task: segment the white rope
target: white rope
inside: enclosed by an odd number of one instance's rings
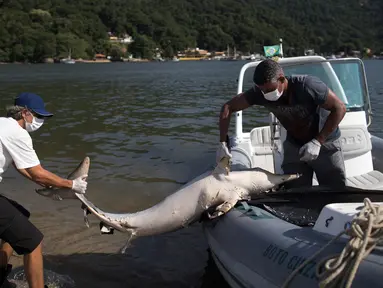
[[[286,288],[299,271],[315,258],[329,246],[345,234],[351,237],[341,253],[329,256],[321,260],[317,265],[316,275],[319,280],[319,287],[334,288],[350,288],[355,276],[361,261],[369,255],[371,251],[375,248],[379,241],[383,239],[383,206],[372,204],[368,198],[364,198],[364,206],[351,222],[350,228],[341,232],[313,255],[293,271],[282,285],[282,288]]]

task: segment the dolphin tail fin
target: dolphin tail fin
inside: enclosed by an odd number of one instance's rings
[[[71,189],[66,188],[48,187],[41,187],[43,188],[39,188],[35,189],[35,192],[42,196],[49,197],[53,197],[53,200],[74,199],[76,199],[76,196],[70,192],[67,192],[71,190]],[[90,159],[87,155],[80,164],[68,175],[67,179],[72,180],[73,180],[83,175],[88,175],[89,173],[90,163]]]
[[[73,172],[68,175],[67,179],[73,180],[85,174],[88,174],[90,165],[90,159],[87,155],[80,164],[75,168]]]

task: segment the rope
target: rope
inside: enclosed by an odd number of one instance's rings
[[[383,237],[383,206],[373,204],[368,198],[364,198],[364,206],[351,222],[350,228],[344,230],[293,271],[285,281],[281,288],[286,288],[294,277],[298,274],[298,272],[314,259],[329,246],[340,238],[344,234],[350,236],[350,239],[340,254],[331,255],[323,259],[317,264],[316,275],[319,280],[319,288],[338,288],[342,287],[346,288],[350,288],[355,276],[361,261],[369,255]]]

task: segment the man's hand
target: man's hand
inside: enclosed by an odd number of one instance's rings
[[[300,160],[303,161],[307,162],[315,160],[319,155],[321,147],[321,145],[319,141],[315,139],[312,140],[301,147],[299,151]]]
[[[216,153],[216,159],[217,165],[222,159],[222,158],[226,157],[230,159],[232,158],[232,157],[231,153],[230,153],[228,148],[226,142],[220,142],[219,145],[218,149]]]
[[[89,176],[87,175],[83,175],[73,180],[72,188],[76,193],[85,194],[85,192],[87,188],[87,183],[85,179]]]
[[[252,104],[249,103],[248,99],[256,97],[256,94],[255,94],[253,89],[249,89],[249,90],[243,93],[239,94],[231,99],[222,106],[219,118],[220,141],[222,142],[226,140],[226,136],[227,136],[230,124],[230,118],[232,113],[235,112],[239,111],[244,110],[252,105]]]

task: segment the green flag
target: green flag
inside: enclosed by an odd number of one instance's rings
[[[272,46],[265,46],[263,47],[264,49],[265,56],[268,57],[278,56],[280,53],[280,45],[274,45]]]

